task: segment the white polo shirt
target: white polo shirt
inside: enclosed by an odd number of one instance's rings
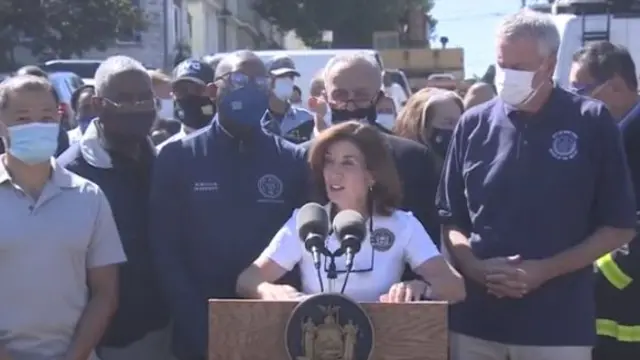
[[[66,170],[52,160],[53,173],[36,202],[15,184],[4,166],[0,155],[0,249],[0,344],[6,348],[13,359],[38,360],[61,359],[67,351],[76,327],[89,298],[89,289],[87,285],[87,269],[121,263],[126,259],[108,201],[97,185]]]
[[[433,242],[419,221],[409,212],[396,210],[390,217],[373,216],[373,232],[368,232],[360,251],[355,255],[353,270],[349,277],[344,294],[357,301],[378,301],[380,296],[387,293],[392,285],[400,281],[406,263],[414,269],[439,253]],[[306,294],[320,293],[320,287],[311,254],[307,252],[297,234],[296,217],[298,210],[295,210],[292,216],[278,232],[261,255],[275,262],[290,271],[296,264],[300,265],[302,285],[302,291]],[[329,260],[323,257],[321,269],[325,291],[340,292],[345,276],[345,257],[336,258],[337,279],[330,284],[327,275]],[[335,235],[331,234],[326,241],[326,247],[331,251],[338,249],[340,244]]]

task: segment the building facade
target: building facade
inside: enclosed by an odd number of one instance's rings
[[[259,16],[252,8],[253,0],[186,0],[190,18],[192,51],[194,56],[198,57],[241,49],[258,49],[281,48],[284,42],[284,34],[271,24]]]
[[[145,13],[147,27],[145,31],[122,34],[113,46],[104,51],[91,50],[84,53],[82,59],[99,60],[114,55],[125,55],[133,57],[150,67],[171,69],[179,53],[196,57],[239,49],[261,49],[282,46],[284,36],[273,26],[256,14],[251,7],[252,0],[131,0],[135,5],[140,7]],[[16,62],[24,64],[33,64],[39,61],[26,48],[19,47],[14,50]]]

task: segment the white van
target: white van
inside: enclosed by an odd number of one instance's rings
[[[569,86],[569,75],[573,55],[586,43],[590,41],[607,40],[615,44],[625,46],[633,58],[637,68],[640,68],[640,0],[557,0],[550,9],[552,16],[561,36],[561,43],[558,55],[558,62],[555,70],[554,79],[558,84],[565,87]]]
[[[266,63],[275,56],[287,55],[294,61],[297,70],[301,76],[296,79],[296,85],[302,90],[302,105],[306,107],[309,94],[310,84],[313,79],[324,67],[331,58],[338,55],[362,52],[370,54],[377,62],[381,70],[384,69],[381,59],[377,51],[371,50],[349,49],[315,49],[311,50],[283,50],[253,51],[257,55]]]

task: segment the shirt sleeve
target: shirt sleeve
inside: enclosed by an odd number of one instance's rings
[[[428,260],[440,254],[432,239],[430,237],[420,222],[410,213],[406,224],[409,236],[404,251],[404,256],[405,260],[411,267],[414,270]]]
[[[471,233],[471,222],[465,194],[465,187],[463,177],[462,168],[465,140],[462,126],[464,118],[464,114],[463,117],[459,122],[454,131],[443,166],[440,181],[436,195],[436,206],[441,224],[446,225],[453,225],[468,233]]]
[[[614,120],[606,109],[602,106],[598,121],[601,130],[597,131],[596,143],[598,147],[594,151],[597,160],[596,167],[596,179],[594,219],[594,224],[599,227],[607,226],[617,228],[635,228],[636,214],[635,194],[633,188],[620,132]]]
[[[109,265],[122,263],[126,261],[126,257],[112,212],[111,208],[107,199],[103,192],[97,189],[98,203],[95,222],[87,253],[86,262],[88,268],[95,268]]]
[[[295,233],[296,229],[296,223],[295,218],[297,210],[276,234],[272,239],[270,243],[260,256],[261,259],[267,258],[275,262],[280,266],[290,272],[302,259],[303,254],[302,249],[302,242],[300,241]]]

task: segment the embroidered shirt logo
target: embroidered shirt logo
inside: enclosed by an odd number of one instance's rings
[[[198,192],[213,192],[218,191],[219,187],[219,186],[217,182],[195,182],[193,186],[193,191]]]
[[[280,199],[283,193],[284,188],[283,183],[281,179],[275,175],[271,174],[266,174],[259,179],[257,184],[259,192],[263,198],[258,200],[260,202],[280,202],[283,200]]]
[[[552,144],[549,150],[550,154],[556,159],[561,160],[570,160],[574,158],[578,155],[578,136],[575,132],[566,130],[556,131],[552,136]]]

